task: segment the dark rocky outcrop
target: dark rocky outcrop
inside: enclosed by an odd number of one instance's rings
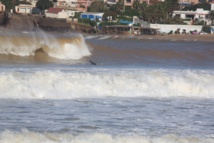
[[[0,13],[0,25],[5,27],[6,29],[20,31],[34,31],[38,30],[38,28],[43,30],[46,31],[64,32],[73,31],[83,33],[97,33],[97,31],[91,26],[79,23],[73,22],[68,23],[66,20],[61,19],[57,19],[42,17],[38,15],[26,15],[14,14],[10,16],[9,16],[3,13]]]
[[[4,13],[0,13],[0,24],[2,24],[4,20],[4,16],[5,18]]]
[[[96,33],[97,32],[92,26],[86,25],[80,23],[76,23],[74,22],[72,23],[71,24],[71,29],[78,32],[85,33]]]
[[[5,25],[3,26],[7,25],[7,24],[9,20],[9,14],[6,12],[0,12],[0,25]]]
[[[70,24],[65,21],[67,20],[60,19],[62,20],[58,19],[44,18],[40,18],[42,19],[39,19],[38,24],[40,28],[46,31],[55,31],[62,32],[69,31],[71,26]]]
[[[10,17],[7,17],[7,18],[2,14],[0,14],[0,22],[1,26],[3,26],[8,29],[13,30],[22,30],[33,31],[38,29],[36,28],[40,28],[47,31],[65,31],[70,30],[70,24],[68,23],[64,20],[53,19],[49,18],[41,17],[38,15],[26,15],[14,14]],[[5,20],[6,19],[8,20]]]
[[[38,16],[24,15],[13,15],[11,19],[10,17],[9,24],[9,29],[24,30],[34,30],[36,29],[38,25],[36,24],[40,18]]]
[[[4,18],[2,19],[5,19],[1,22],[1,26],[2,26],[10,30],[35,30],[38,25],[38,20],[41,18],[38,16],[22,15],[15,14],[11,15],[7,14],[4,14]]]

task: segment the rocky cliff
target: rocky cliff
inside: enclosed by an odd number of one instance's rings
[[[0,25],[5,27],[6,28],[12,30],[25,30],[30,31],[35,30],[39,27],[44,30],[57,30],[55,31],[62,30],[70,30],[70,24],[66,23],[66,21],[64,20],[60,20],[47,18],[33,15],[24,15],[14,14],[9,17],[7,16],[6,18],[5,14],[0,14]],[[5,20],[6,19],[8,20]]]

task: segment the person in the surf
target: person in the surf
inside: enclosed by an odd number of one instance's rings
[[[89,62],[93,65],[98,65],[96,63],[90,60]]]

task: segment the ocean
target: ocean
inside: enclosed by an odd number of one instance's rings
[[[63,33],[38,31],[34,32],[24,31],[0,31],[0,128],[0,143],[114,143],[214,143],[214,50],[213,46],[214,42],[205,42],[185,39],[181,41],[175,40],[160,40],[153,38],[148,38],[132,36],[110,35],[112,36],[98,35],[84,35],[76,33]]]

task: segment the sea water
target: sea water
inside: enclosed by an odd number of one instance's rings
[[[79,34],[63,33],[46,33],[41,31],[36,33],[28,32],[13,33],[5,32],[0,36],[1,45],[0,48],[0,94],[0,143],[117,143],[214,143],[214,124],[213,120],[214,116],[214,70],[214,55],[213,42],[178,41],[147,39],[141,39],[134,37],[108,36],[83,36]],[[89,61],[93,61],[97,65],[92,65]]]

